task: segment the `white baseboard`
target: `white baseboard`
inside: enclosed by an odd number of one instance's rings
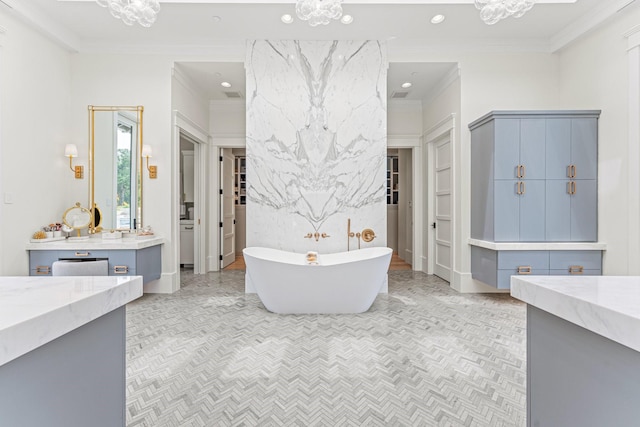
[[[211,256],[207,257],[207,270],[208,272],[219,271],[219,260],[215,259],[215,257]]]
[[[175,292],[179,290],[180,288],[179,274],[176,272],[171,273],[162,273],[161,278],[157,280],[149,282],[143,285],[143,293],[159,293],[170,294]]]
[[[453,289],[461,293],[509,293],[509,290],[498,289],[477,280],[473,280],[471,273],[464,273],[456,271],[452,271],[453,275],[450,285]]]

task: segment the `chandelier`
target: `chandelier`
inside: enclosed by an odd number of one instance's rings
[[[112,16],[121,20],[127,25],[132,25],[137,22],[144,27],[150,27],[155,21],[160,8],[159,0],[95,0],[100,6],[108,8]]]
[[[325,25],[329,24],[331,19],[340,19],[342,15],[342,9],[341,4],[342,0],[297,0],[296,5],[296,13],[299,19],[309,21],[310,26],[316,26],[320,24]]]
[[[487,25],[492,25],[505,18],[511,16],[518,18],[522,16],[534,6],[534,0],[475,0],[475,7],[480,10],[480,17]]]

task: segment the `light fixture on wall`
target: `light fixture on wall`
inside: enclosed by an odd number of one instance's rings
[[[78,157],[78,152],[76,144],[66,144],[65,149],[65,156],[69,158],[69,166],[74,174],[76,179],[83,179],[83,166],[79,165],[73,166],[72,161],[73,157]]]
[[[327,25],[332,19],[337,20],[341,18],[342,14],[342,0],[297,0],[296,5],[296,13],[299,19],[309,21],[310,26],[316,26],[320,24]]]
[[[156,179],[157,177],[157,166],[153,165],[149,166],[149,158],[152,157],[152,149],[150,145],[149,145],[144,144],[142,149],[142,153],[141,154],[143,158],[146,158],[146,166],[149,172],[149,178],[152,179]]]
[[[518,18],[522,16],[534,6],[534,0],[475,0],[475,7],[480,10],[480,17],[487,25],[492,25],[505,18],[511,16]]]
[[[99,5],[109,9],[113,17],[120,19],[127,25],[132,25],[137,21],[141,26],[149,28],[156,20],[157,15],[160,10],[159,0],[95,0]]]

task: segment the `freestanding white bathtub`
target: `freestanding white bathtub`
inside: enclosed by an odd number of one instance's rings
[[[260,247],[250,247],[243,250],[246,267],[247,292],[255,291],[267,309],[272,312],[284,314],[339,313],[360,313],[368,310],[386,281],[392,253],[392,248],[376,247],[331,254],[318,254],[318,265],[309,265],[306,260],[307,255]]]

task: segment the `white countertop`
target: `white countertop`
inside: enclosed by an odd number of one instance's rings
[[[535,276],[511,276],[511,295],[524,302],[584,328],[640,352],[640,276]]]
[[[69,239],[45,242],[27,243],[26,248],[28,250],[114,250],[141,249],[165,243],[164,238],[153,235],[148,237],[144,236],[138,236],[124,237],[120,239],[103,239],[97,236],[82,240]]]
[[[0,366],[65,334],[143,295],[142,276],[127,276],[111,277],[107,276],[85,277],[0,277]]]
[[[505,251],[514,250],[606,250],[606,244],[598,242],[497,242],[474,239],[469,239],[468,243],[473,246],[483,247],[487,249]]]

